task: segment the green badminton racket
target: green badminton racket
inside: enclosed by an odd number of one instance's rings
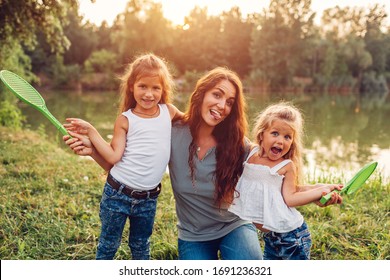
[[[0,70],[0,78],[7,87],[20,99],[31,106],[39,111],[64,135],[70,136],[66,129],[64,127],[50,112],[47,108],[44,100],[37,90],[26,81],[22,78],[16,74],[10,71],[6,70]]]
[[[338,192],[341,194],[345,193],[349,195],[353,193],[363,186],[367,179],[369,178],[376,168],[378,164],[377,162],[371,162],[358,171],[352,179],[345,184],[343,188],[339,191],[335,190],[322,197],[320,200],[321,203],[324,204],[330,199],[333,192]]]

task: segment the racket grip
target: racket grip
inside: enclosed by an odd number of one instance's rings
[[[65,136],[70,136],[68,137],[73,138],[63,126],[59,126],[61,127],[58,127],[58,130]]]
[[[332,192],[330,192],[327,194],[321,197],[320,202],[322,204],[326,204],[330,199],[333,192],[335,192],[336,191],[332,191]]]

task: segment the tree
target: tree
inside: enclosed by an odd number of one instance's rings
[[[223,53],[220,55],[224,58],[225,64],[243,77],[249,73],[251,62],[249,51],[251,39],[251,34],[253,26],[252,18],[250,16],[245,22],[242,18],[241,10],[237,7],[233,7],[230,11],[222,13],[221,17],[222,21],[221,35],[221,39],[219,51]]]
[[[224,63],[223,54],[218,50],[220,49],[221,27],[221,18],[216,16],[209,16],[206,8],[195,7],[185,19],[185,24],[183,29],[177,31],[178,33],[177,52],[175,60],[178,68],[181,72],[185,72],[187,70],[200,72],[219,66]]]
[[[384,25],[384,21],[386,17],[386,14],[383,7],[378,6],[380,5],[375,5],[370,9],[368,14],[366,17],[366,32],[364,38],[367,50],[370,54],[372,58],[372,66],[368,69],[380,74],[384,74],[386,71],[386,64],[387,56],[390,56],[390,46],[385,39],[385,35],[382,31]]]
[[[171,33],[171,24],[163,15],[161,3],[156,3],[150,0],[132,0],[128,2],[125,12],[119,15],[115,21],[112,29],[114,34],[112,35],[113,44],[117,46],[117,52],[121,63],[126,64],[133,56],[138,54],[141,52],[153,52],[159,54],[163,50],[174,44]]]
[[[280,1],[272,0],[269,6],[269,10],[264,12],[259,18],[258,22],[253,30],[252,37],[252,44],[250,49],[252,61],[252,70],[260,74],[266,82],[269,82],[272,88],[276,88],[290,84],[293,76],[299,72],[300,65],[304,58],[304,52],[306,43],[305,39],[311,32],[313,25],[314,13],[310,10],[311,0],[282,0]]]
[[[95,25],[88,22],[82,25],[82,17],[79,16],[77,12],[73,11],[69,11],[67,18],[69,23],[64,28],[64,34],[68,39],[70,43],[70,47],[64,52],[64,62],[66,65],[75,64],[83,65],[88,58],[92,52],[96,50],[100,38],[98,36],[98,29]]]
[[[31,71],[31,59],[26,55],[25,50],[33,50],[37,44],[37,34],[41,32],[53,52],[61,53],[69,46],[69,42],[63,32],[63,25],[66,24],[66,13],[68,9],[76,9],[78,5],[77,0],[0,0],[0,64],[3,69],[7,69],[15,72],[23,76],[26,80],[31,81],[35,78]],[[0,87],[0,100],[8,97],[2,93]],[[0,116],[0,123],[4,122]],[[15,119],[21,119],[15,116]],[[11,105],[16,102],[11,102]]]

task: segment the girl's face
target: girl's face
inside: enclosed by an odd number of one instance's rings
[[[293,142],[294,132],[292,128],[284,121],[276,120],[272,122],[271,126],[264,131],[261,137],[262,141],[263,154],[262,157],[266,157],[271,160],[277,160],[281,158],[288,153],[290,149]]]
[[[221,80],[216,86],[205,93],[202,104],[201,111],[201,115],[204,123],[209,126],[214,127],[223,121],[230,113],[233,107],[235,101],[236,93],[236,89],[230,81],[226,80]]]
[[[156,108],[161,99],[163,92],[163,86],[159,76],[145,76],[140,78],[135,82],[134,87],[134,97],[137,103],[135,109],[139,112],[146,114],[152,114],[156,112]]]

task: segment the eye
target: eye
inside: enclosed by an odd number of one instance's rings
[[[230,99],[226,101],[226,105],[230,107],[232,107],[234,104],[234,100]]]
[[[160,91],[162,88],[159,86],[155,86],[152,88],[156,91]]]
[[[219,92],[213,92],[213,96],[218,99],[221,97],[221,93]]]
[[[280,135],[279,134],[277,131],[273,131],[272,130],[271,135],[276,136]]]

